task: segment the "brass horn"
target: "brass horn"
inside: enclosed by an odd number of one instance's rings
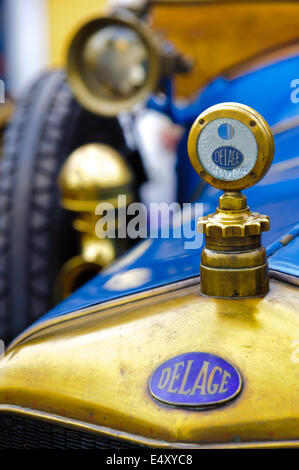
[[[115,116],[122,112],[132,109],[137,103],[145,101],[148,96],[157,89],[164,65],[163,57],[157,39],[148,27],[135,15],[129,13],[121,16],[114,15],[107,17],[96,18],[86,23],[77,31],[70,44],[67,61],[67,73],[69,82],[75,96],[82,106],[94,113],[106,116]]]

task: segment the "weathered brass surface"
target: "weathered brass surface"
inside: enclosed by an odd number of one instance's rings
[[[101,237],[102,233],[98,233],[98,228],[104,228],[97,223],[101,217],[95,213],[97,205],[101,202],[111,204],[111,209],[107,206],[108,213],[114,220],[115,228],[118,229],[117,216],[114,210],[119,208],[118,195],[125,195],[127,204],[134,200],[133,187],[133,175],[123,157],[113,148],[103,144],[95,144],[87,144],[77,149],[68,157],[59,174],[59,184],[61,192],[61,205],[66,209],[76,213],[73,225],[74,229],[79,232],[80,254],[67,261],[62,268],[59,277],[56,298],[65,298],[97,273],[108,265],[128,247],[125,239]]]
[[[299,414],[298,401],[299,365],[294,359],[294,341],[298,339],[299,329],[298,303],[299,299],[298,289],[272,280],[269,293],[265,298],[228,300],[204,297],[199,294],[198,278],[192,284],[188,281],[171,287],[171,296],[166,289],[154,291],[146,298],[133,296],[123,299],[124,304],[120,305],[118,300],[71,315],[50,321],[44,327],[41,323],[12,346],[0,362],[0,411],[18,412],[96,432],[154,446],[245,447],[260,447],[299,446]],[[244,385],[239,397],[227,405],[203,411],[170,407],[152,399],[148,387],[149,381],[156,368],[169,358],[190,351],[202,351],[217,355],[234,364],[241,373]]]

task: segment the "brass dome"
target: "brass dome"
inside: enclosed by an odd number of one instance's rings
[[[84,212],[94,210],[98,203],[102,201],[108,202],[117,208],[117,196],[124,193],[127,197],[127,203],[131,201],[132,193],[131,187],[133,180],[133,175],[127,164],[121,154],[111,147],[107,145],[96,143],[84,145],[75,150],[67,159],[62,168],[59,175],[59,186],[61,190],[61,203],[64,208],[74,211]]]

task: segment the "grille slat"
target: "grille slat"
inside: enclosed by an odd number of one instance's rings
[[[10,448],[21,449],[35,449],[39,448],[54,449],[125,449],[142,448],[143,446],[136,444],[130,443],[120,440],[103,437],[96,434],[65,427],[48,422],[19,415],[9,414],[2,414],[0,417],[0,449]]]

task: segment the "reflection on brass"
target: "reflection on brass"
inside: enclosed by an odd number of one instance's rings
[[[75,212],[76,216],[73,222],[74,229],[79,233],[81,250],[79,255],[67,261],[61,271],[59,281],[60,296],[66,297],[94,275],[109,264],[127,248],[125,239],[110,238],[104,237],[104,233],[96,233],[97,223],[102,216],[95,215],[95,210],[100,202],[110,204],[112,208],[107,207],[107,212],[112,218],[116,217],[115,223],[116,229],[119,228],[117,219],[118,199],[119,194],[126,196],[126,202],[130,203],[134,198],[132,187],[133,177],[123,158],[115,149],[103,144],[86,144],[73,152],[68,158],[60,172],[59,179],[59,184],[61,191],[61,204],[65,209]],[[100,229],[107,228],[105,224]]]
[[[126,194],[129,199],[132,198],[132,189],[133,177],[131,172],[123,158],[116,150],[107,145],[96,143],[87,144],[75,150],[69,157],[61,170],[59,177],[59,185],[61,189],[62,197],[62,206],[69,210],[79,212],[85,212],[94,211],[99,202],[104,201],[110,203],[116,207],[118,194]]]
[[[258,182],[267,172],[273,159],[274,143],[270,129],[265,120],[254,110],[238,103],[222,103],[206,110],[197,119],[193,125],[189,136],[188,149],[191,162],[201,178],[217,188],[225,191],[219,200],[217,211],[198,220],[198,229],[205,234],[206,245],[202,251],[201,260],[201,293],[212,297],[235,298],[264,296],[269,291],[269,278],[266,252],[261,243],[261,233],[270,229],[270,224],[267,216],[251,212],[247,205],[246,197],[239,191]],[[241,161],[236,165],[236,153],[241,154],[240,147],[244,148]],[[221,156],[221,162],[214,159],[215,152]],[[223,134],[223,125],[227,131],[227,134]],[[205,144],[202,148],[201,138]],[[234,176],[233,171],[237,171]]]

